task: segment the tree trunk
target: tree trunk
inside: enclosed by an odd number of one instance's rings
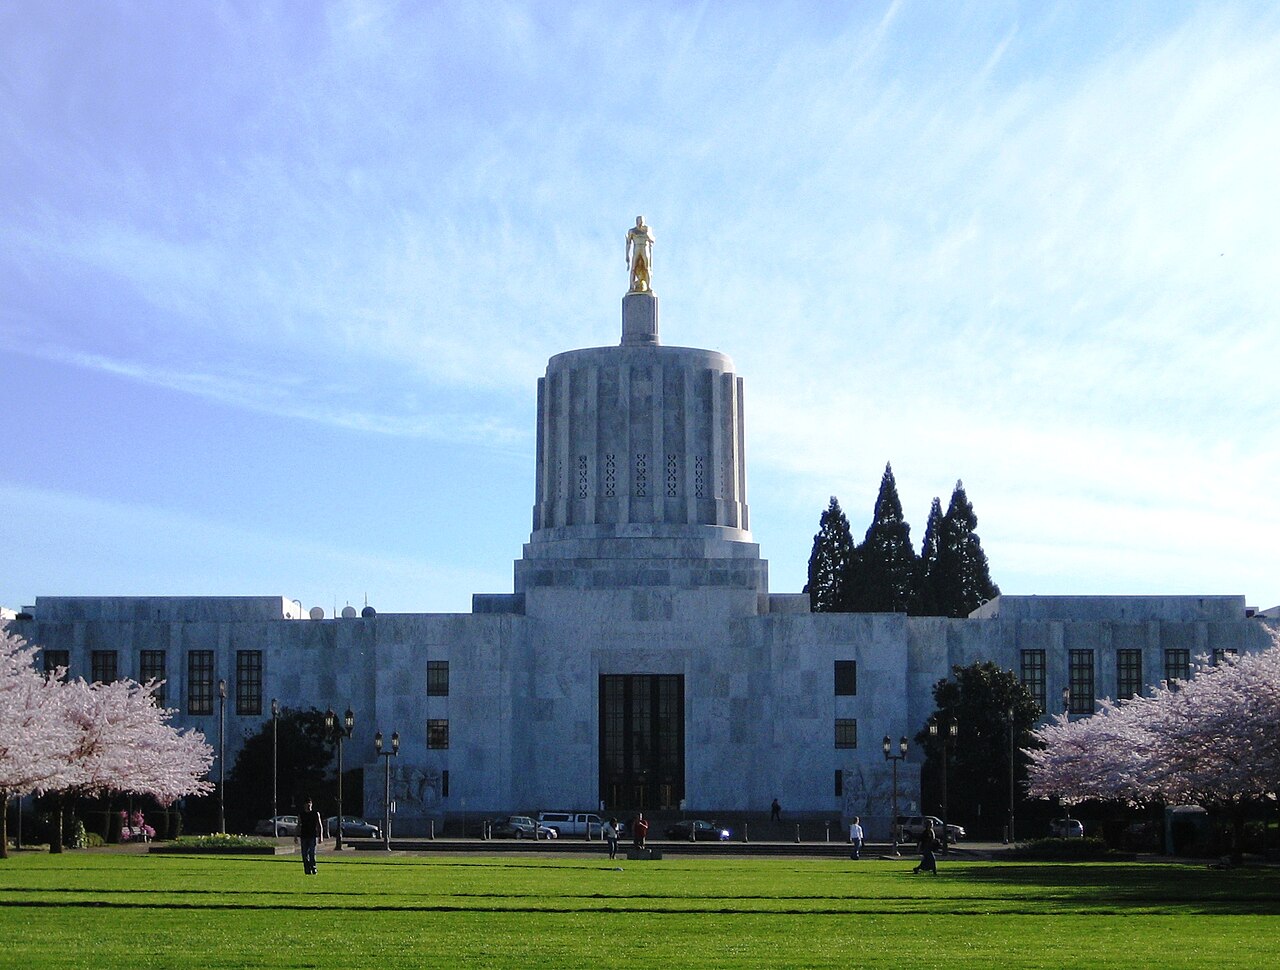
[[[61,853],[63,849],[63,822],[64,800],[62,793],[58,793],[55,797],[55,807],[53,827],[53,837],[50,842],[50,853]]]
[[[1243,862],[1244,809],[1244,801],[1237,801],[1234,807],[1233,816],[1233,824],[1231,858],[1232,863],[1238,865]]]
[[[6,791],[0,797],[0,859],[8,859],[8,848],[7,841],[8,837],[7,826],[7,815],[9,800],[8,792]],[[21,803],[19,800],[19,811],[21,811]]]

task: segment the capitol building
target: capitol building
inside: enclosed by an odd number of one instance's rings
[[[391,771],[397,835],[422,834],[446,817],[553,809],[657,810],[681,807],[699,815],[760,811],[781,794],[790,812],[862,817],[872,839],[888,834],[893,790],[880,738],[915,735],[934,709],[931,687],[955,666],[988,660],[1017,674],[1046,711],[1066,687],[1077,711],[1187,672],[1196,656],[1262,650],[1280,619],[1248,610],[1243,596],[999,596],[963,619],[882,614],[811,613],[807,594],[770,591],[767,562],[752,539],[744,443],[748,407],[743,380],[723,353],[663,344],[651,278],[652,235],[640,219],[627,237],[632,284],[622,300],[619,344],[557,353],[538,382],[533,527],[508,592],[474,594],[471,613],[306,615],[286,597],[40,597],[11,623],[11,630],[43,648],[45,661],[90,680],[161,678],[175,725],[218,735],[218,681],[226,680],[227,758],[270,717],[270,707],[354,709],[361,725],[395,727],[402,741]],[[346,767],[366,765],[365,813],[382,816],[383,777],[370,728],[345,743]],[[903,777],[904,805],[918,797],[918,750],[911,750]]]

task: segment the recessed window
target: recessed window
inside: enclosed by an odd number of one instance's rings
[[[166,677],[165,650],[141,650],[139,657],[139,680],[144,684],[151,680],[164,681]],[[164,708],[166,695],[165,685],[162,683],[154,689],[153,694],[157,707]]]
[[[427,661],[427,695],[432,696],[449,696],[449,661]]]
[[[427,723],[427,746],[431,749],[447,749],[449,745],[449,723],[447,719],[429,719]]]
[[[836,769],[834,772],[834,797],[843,797],[843,769]]]
[[[57,668],[69,669],[70,661],[69,650],[52,650],[46,649],[42,651],[43,659],[43,669],[46,674],[52,674]]]
[[[214,680],[213,650],[194,650],[187,653],[187,713],[191,715],[208,715],[213,713]]]
[[[857,720],[850,718],[837,718],[835,722],[835,748],[840,749],[852,749],[857,747]]]
[[[1221,663],[1225,658],[1230,657],[1234,658],[1239,654],[1236,648],[1214,648],[1212,652],[1212,661],[1215,666]]]
[[[1170,682],[1190,679],[1190,649],[1165,649],[1165,679]]]
[[[262,714],[262,651],[237,651],[236,692],[236,714],[241,715],[255,716]]]
[[[96,650],[91,652],[91,675],[93,681],[104,684],[114,682],[117,678],[117,651]]]
[[[449,771],[446,769],[441,772],[441,797],[445,798],[449,797],[449,786],[450,782],[449,775]]]
[[[1046,650],[1022,650],[1020,655],[1021,663],[1021,683],[1031,695],[1042,713],[1046,711]]]
[[[1142,650],[1134,648],[1119,649],[1116,654],[1117,674],[1117,698],[1122,700],[1137,696],[1142,690]]]
[[[854,696],[857,692],[857,670],[856,661],[846,660],[836,660],[834,664],[834,692],[836,696]]]
[[[1093,715],[1095,705],[1094,668],[1094,652],[1090,649],[1069,650],[1069,713],[1075,715]]]

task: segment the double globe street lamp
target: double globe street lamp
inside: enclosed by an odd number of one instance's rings
[[[937,722],[931,722],[928,726],[928,730],[931,740],[941,740],[942,752],[942,837],[943,853],[947,852],[949,843],[947,783],[948,779],[948,748],[955,743],[958,733],[958,724],[952,720],[946,730],[941,730]]]
[[[337,746],[337,792],[338,806],[336,822],[336,831],[335,851],[340,851],[342,847],[343,805],[343,765],[342,742],[351,737],[354,727],[354,714],[349,707],[346,711],[340,724],[334,710],[330,707],[325,714],[325,727],[328,740]]]
[[[391,818],[390,781],[389,765],[391,757],[397,756],[400,740],[398,732],[393,732],[390,740],[391,744],[390,750],[384,752],[383,734],[379,731],[375,734],[374,741],[377,755],[384,758],[384,807],[383,834],[384,848],[389,851]]]
[[[898,856],[899,828],[898,817],[898,762],[905,759],[908,751],[908,739],[903,735],[898,744],[899,754],[893,754],[893,742],[889,736],[885,735],[882,741],[882,749],[885,759],[893,762],[893,816],[892,820],[893,850],[894,856]]]

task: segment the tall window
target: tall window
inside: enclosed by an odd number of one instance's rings
[[[191,715],[208,715],[213,713],[214,683],[214,656],[212,650],[193,650],[187,652],[187,713]]]
[[[139,680],[144,684],[151,680],[162,681],[166,679],[165,658],[165,650],[142,650],[139,657]],[[165,685],[161,684],[152,692],[158,707],[164,708],[166,699]]]
[[[1190,649],[1166,649],[1164,654],[1165,662],[1164,676],[1167,681],[1172,682],[1176,680],[1186,680],[1190,678]]]
[[[1031,695],[1042,713],[1046,713],[1046,650],[1021,650],[1021,683]]]
[[[42,651],[43,663],[43,669],[46,674],[50,674],[60,667],[65,669],[69,668],[70,663],[69,650],[52,650],[46,649]]]
[[[1116,654],[1116,665],[1117,699],[1126,699],[1136,696],[1141,692],[1143,675],[1142,664],[1142,651],[1138,649],[1119,649]]]
[[[427,723],[427,746],[431,749],[447,749],[449,745],[449,721],[445,719],[429,719]]]
[[[91,654],[91,677],[94,682],[109,683],[117,680],[117,651],[103,650],[93,650]]]
[[[837,718],[835,722],[835,747],[851,749],[857,747],[857,720],[850,718]]]
[[[236,714],[241,715],[260,715],[262,711],[262,652],[257,650],[241,650],[236,653]]]
[[[441,773],[441,797],[445,798],[449,797],[450,791],[450,785],[449,770],[445,769]]]
[[[834,692],[836,696],[852,696],[857,694],[857,676],[856,661],[838,660],[834,662]]]
[[[834,797],[838,798],[843,797],[843,769],[835,769],[834,774]]]
[[[1089,649],[1069,650],[1069,682],[1070,692],[1069,713],[1077,715],[1091,715],[1094,711],[1095,702],[1094,669],[1094,651]]]
[[[449,661],[427,661],[427,695],[432,696],[449,696]]]
[[[1219,664],[1227,657],[1235,657],[1239,654],[1236,648],[1214,648],[1212,652],[1212,661],[1215,666]]]

